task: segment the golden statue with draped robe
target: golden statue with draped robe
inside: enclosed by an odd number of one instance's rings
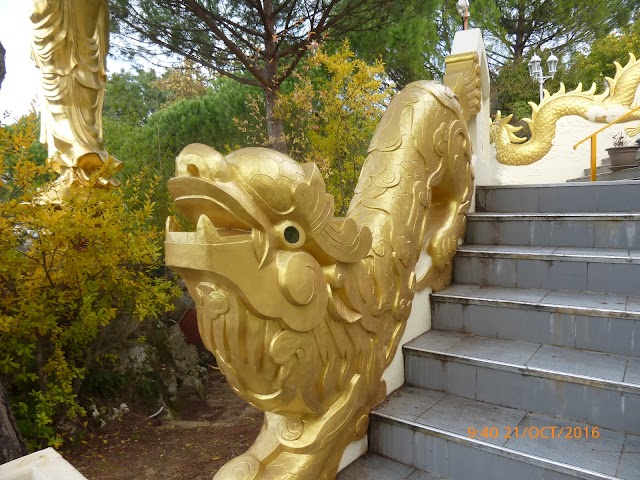
[[[32,0],[31,20],[33,25],[32,48],[32,58],[41,72],[43,89],[41,141],[47,144],[50,162],[61,175],[53,189],[53,196],[64,197],[72,185],[88,186],[93,184],[91,177],[99,172],[108,163],[110,171],[102,174],[98,181],[99,186],[106,187],[120,184],[108,175],[122,168],[121,163],[109,156],[103,146],[102,127],[102,114],[106,77],[106,61],[109,45],[109,9],[107,0]]]

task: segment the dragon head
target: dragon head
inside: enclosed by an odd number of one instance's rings
[[[324,413],[326,406],[311,383],[323,379],[309,379],[304,366],[322,360],[313,333],[324,325],[336,264],[357,262],[368,253],[371,245],[371,235],[368,229],[358,227],[353,219],[335,218],[333,199],[326,191],[322,177],[315,164],[299,164],[283,154],[265,148],[245,148],[224,156],[206,145],[194,144],[185,148],[177,158],[176,176],[169,181],[169,190],[177,208],[197,226],[194,232],[180,232],[174,219],[168,218],[166,237],[166,263],[182,276],[197,304],[199,329],[206,346],[216,355],[219,365],[238,394],[260,409],[291,415]]]

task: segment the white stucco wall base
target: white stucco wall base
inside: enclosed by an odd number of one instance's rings
[[[70,464],[58,453],[52,448],[48,448],[4,464],[0,466],[0,480],[88,480]]]
[[[404,356],[402,352],[402,346],[408,342],[416,338],[431,329],[431,317],[430,298],[431,288],[416,292],[413,300],[412,309],[402,338],[399,345],[395,356],[391,363],[383,373],[382,378],[386,382],[387,390],[387,395],[398,389],[403,385],[405,380],[404,371]]]
[[[366,435],[361,439],[355,441],[348,445],[343,454],[342,458],[340,462],[338,471],[341,471],[363,455],[368,451],[368,435]]]

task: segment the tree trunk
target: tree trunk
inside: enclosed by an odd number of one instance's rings
[[[0,89],[1,87],[6,73],[5,58],[5,54],[6,52],[1,42],[0,43]]]
[[[288,153],[284,132],[283,120],[275,114],[275,105],[277,97],[277,92],[272,89],[264,88],[265,100],[265,108],[269,146],[275,150],[285,154]]]
[[[524,56],[524,52],[526,45],[526,22],[524,6],[518,6],[518,18],[515,31],[516,37],[514,41],[514,61],[516,61]]]
[[[284,136],[284,129],[283,120],[276,114],[275,110],[277,98],[277,94],[280,88],[280,84],[278,81],[278,63],[276,37],[276,16],[274,12],[273,0],[263,0],[263,24],[265,31],[264,42],[264,51],[263,55],[265,63],[265,67],[263,73],[265,79],[262,83],[265,99],[265,109],[269,146],[273,149],[285,154],[289,153]]]
[[[1,381],[0,382],[0,464],[2,464],[21,457],[27,454],[27,450],[17,426],[14,418],[9,408],[9,401]]]

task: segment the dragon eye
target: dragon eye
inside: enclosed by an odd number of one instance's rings
[[[291,226],[287,226],[284,230],[284,237],[287,242],[291,244],[297,244],[300,239],[300,233],[296,227],[289,225]]]
[[[288,250],[297,249],[305,244],[306,237],[304,229],[294,221],[285,220],[275,224],[275,229],[278,235],[280,247]]]

